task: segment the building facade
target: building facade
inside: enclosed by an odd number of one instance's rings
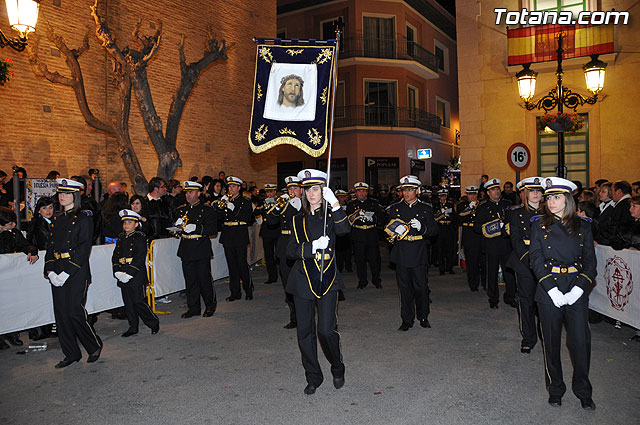
[[[369,0],[334,0],[330,1],[278,0],[277,36],[286,39],[335,39],[334,22],[340,18],[345,24],[339,55],[332,160],[332,187],[348,189],[357,181],[365,181],[377,188],[384,189],[396,184],[400,176],[411,173],[416,175],[426,184],[438,184],[452,157],[457,156],[458,104],[455,18],[434,1]],[[273,148],[278,153],[278,180],[302,167],[326,168],[326,156],[316,159],[287,146]],[[431,158],[418,159],[418,150],[430,149]]]
[[[604,87],[595,104],[579,105],[576,110],[585,120],[584,127],[575,133],[565,135],[565,158],[569,179],[578,180],[587,186],[600,179],[637,181],[640,174],[640,168],[636,165],[640,144],[637,135],[640,130],[640,122],[634,118],[640,109],[636,100],[640,94],[640,86],[636,80],[640,42],[640,31],[632,10],[628,25],[554,27],[549,24],[528,30],[522,25],[507,26],[504,19],[497,26],[495,8],[505,8],[510,11],[522,10],[587,11],[627,10],[634,5],[633,1],[587,1],[579,2],[528,0],[457,0],[457,16],[460,107],[462,185],[478,184],[482,174],[513,181],[516,173],[507,163],[507,151],[516,142],[525,143],[531,154],[531,164],[521,174],[521,178],[537,175],[554,175],[557,162],[557,133],[538,129],[538,121],[545,111],[535,109],[528,112],[519,96],[515,74],[524,68],[513,58],[521,47],[514,40],[529,31],[529,53],[533,51],[531,68],[538,72],[536,92],[532,102],[537,102],[556,86],[556,53],[558,32],[564,32],[565,53],[569,58],[563,61],[563,85],[576,93],[589,98],[582,66],[591,60],[588,55],[596,47],[608,44],[598,58],[607,63]],[[566,107],[564,112],[574,112]]]

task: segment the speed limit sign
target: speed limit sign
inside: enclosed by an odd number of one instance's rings
[[[531,156],[530,152],[528,148],[525,144],[521,143],[514,143],[509,149],[507,153],[507,159],[509,164],[514,170],[518,171],[522,171],[526,169],[529,165],[531,160]]]

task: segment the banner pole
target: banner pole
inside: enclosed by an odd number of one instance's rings
[[[335,101],[337,88],[338,68],[338,60],[341,38],[343,24],[340,18],[336,23],[336,44],[334,57],[333,84],[331,98],[331,115],[328,147],[327,170],[327,187],[330,187],[330,173],[331,165],[332,147],[334,123],[335,111]],[[323,199],[324,207],[323,236],[326,236],[327,230],[328,203]],[[323,249],[321,256],[320,281],[322,281],[323,277],[324,269],[325,249]]]

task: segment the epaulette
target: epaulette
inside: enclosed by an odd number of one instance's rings
[[[515,205],[509,206],[508,210],[516,210],[522,208],[524,208],[524,204],[518,204],[520,205]]]
[[[93,212],[90,210],[82,210],[79,212],[83,213],[89,217],[92,217],[93,216]]]
[[[579,216],[580,218],[589,223],[591,223],[593,220],[591,218],[587,217]]]
[[[536,221],[542,217],[544,216],[542,215],[534,215],[536,216],[532,216],[530,220],[531,222],[535,222]]]

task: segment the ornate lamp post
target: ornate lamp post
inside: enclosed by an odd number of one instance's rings
[[[591,55],[592,60],[583,67],[587,88],[594,96],[587,98],[563,86],[562,78],[563,74],[562,64],[564,48],[563,43],[564,33],[559,33],[558,40],[556,78],[557,76],[557,86],[536,102],[530,102],[535,93],[536,78],[538,73],[530,69],[530,64],[523,65],[523,69],[516,74],[520,97],[525,103],[525,108],[529,111],[536,109],[547,112],[557,107],[558,113],[562,113],[565,106],[575,112],[579,106],[586,104],[595,104],[598,99],[598,94],[603,88],[606,64],[598,59],[598,55]],[[564,131],[558,131],[558,164],[555,171],[558,177],[566,178],[567,174],[564,157]]]
[[[27,43],[27,36],[29,32],[34,32],[38,17],[39,5],[39,0],[6,0],[6,6],[10,27],[19,32],[19,36],[9,40],[0,29],[0,48],[8,46],[19,52],[23,51],[26,47]]]

